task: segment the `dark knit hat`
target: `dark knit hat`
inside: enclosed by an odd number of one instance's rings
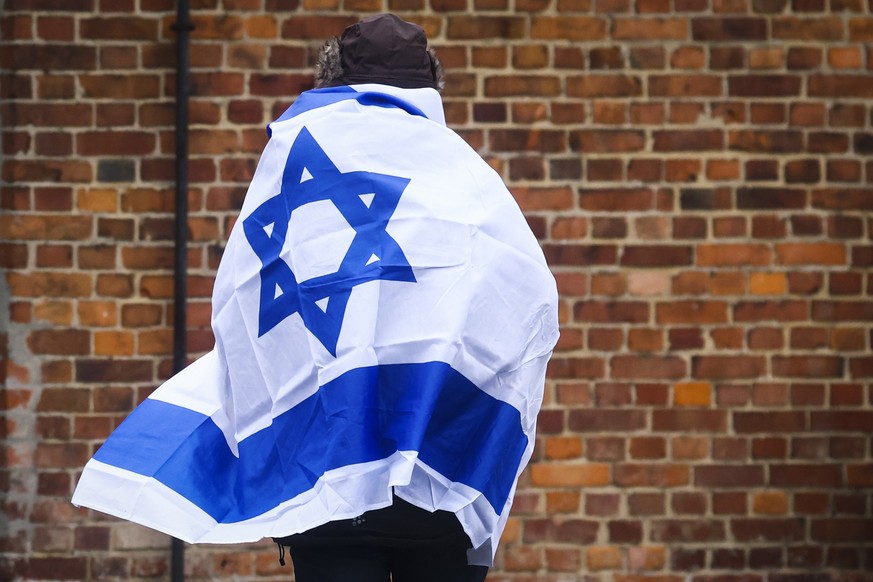
[[[392,14],[381,14],[366,18],[346,28],[339,40],[344,84],[379,83],[405,88],[437,87],[435,64],[428,52],[426,34],[420,26],[404,21]]]

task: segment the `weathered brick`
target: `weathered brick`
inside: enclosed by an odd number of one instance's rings
[[[800,95],[802,80],[800,76],[782,75],[740,75],[728,77],[728,94],[733,97],[784,97]]]
[[[812,319],[816,321],[866,321],[873,320],[873,306],[869,302],[857,301],[826,301],[814,301],[812,305]]]
[[[710,466],[699,466],[694,469],[694,483],[699,486],[724,488],[722,487],[743,488],[756,487],[764,485],[765,474],[763,466],[755,466],[714,465]]]
[[[767,33],[767,21],[762,18],[730,17],[719,17],[715,18],[706,17],[692,19],[692,35],[695,40],[704,41],[756,41],[765,40]]]
[[[7,278],[12,296],[27,297],[81,297],[91,295],[91,279],[88,275],[73,273],[19,273],[13,272],[8,274]]]
[[[559,17],[547,16],[536,16],[532,18],[530,35],[532,39],[547,40],[566,40],[589,41],[606,38],[608,22],[603,18],[582,16],[563,16]],[[513,38],[505,35],[501,38]],[[475,38],[482,38],[481,35]]]
[[[770,467],[769,484],[775,487],[838,487],[843,484],[842,469],[840,465],[817,465],[800,464],[796,465],[778,465]]]
[[[106,39],[130,41],[137,41],[156,40],[158,35],[158,21],[153,19],[130,17],[100,17],[82,19],[79,23],[79,33],[83,39]]]
[[[665,464],[628,464],[624,463],[615,465],[614,474],[615,484],[624,487],[681,487],[689,484],[691,472],[687,465]],[[626,542],[641,541],[639,540],[625,540],[620,540]]]
[[[485,97],[509,97],[526,95],[539,96],[557,96],[560,92],[560,79],[551,75],[529,75],[525,76],[518,75],[514,76],[494,76],[485,78]]]
[[[683,359],[673,356],[615,356],[610,361],[611,376],[615,378],[675,379],[685,376],[687,372],[687,366]]]
[[[660,324],[702,324],[727,323],[728,308],[726,302],[712,302],[686,301],[684,302],[663,303],[657,304],[656,319]]]
[[[79,77],[85,97],[100,99],[141,99],[158,97],[160,88],[160,80],[158,76],[141,74],[129,75],[109,74],[105,75],[83,75]]]
[[[718,76],[698,74],[700,75],[656,75],[650,76],[648,90],[650,95],[654,97],[685,97],[689,96],[716,97],[723,95],[722,79]]]
[[[656,542],[688,542],[698,543],[706,541],[717,542],[725,539],[725,528],[723,522],[715,520],[687,520],[652,520],[651,539]]]
[[[758,152],[776,154],[793,153],[803,151],[803,134],[797,131],[761,130],[740,130],[738,131],[730,131],[728,135],[728,147],[732,150],[746,152]]]
[[[519,17],[486,17],[453,16],[448,18],[446,34],[449,39],[476,39],[495,38],[506,39],[521,38],[524,34],[525,21]]]
[[[88,331],[72,329],[67,330],[59,329],[51,329],[49,330],[36,330],[31,333],[28,343],[32,351],[37,354],[70,355],[83,355],[88,353],[90,348],[90,335]]]
[[[97,68],[96,51],[94,47],[65,44],[30,44],[27,50],[10,50],[0,51],[0,62],[10,69],[18,71],[31,69],[61,71],[90,71]]]
[[[75,376],[77,381],[88,383],[131,382],[148,382],[153,381],[153,365],[151,361],[143,359],[139,360],[132,359],[128,360],[120,359],[111,360],[99,359],[80,359],[75,362]]]
[[[686,152],[718,150],[723,149],[724,137],[723,132],[719,130],[660,130],[653,133],[655,151],[672,152]]]
[[[766,364],[764,358],[756,356],[738,356],[695,356],[692,360],[692,369],[694,377],[701,378],[756,378],[761,376],[764,372]]]
[[[811,75],[808,81],[809,85],[809,95],[813,97],[832,97],[837,96],[861,98],[873,96],[873,91],[868,84],[864,83],[862,75],[840,74],[832,75]]]
[[[781,412],[771,411],[767,412],[743,411],[733,412],[733,425],[738,433],[756,432],[760,433],[779,432],[805,432],[807,423],[806,416],[803,412]]]
[[[741,322],[782,321],[804,321],[808,315],[808,305],[805,301],[787,300],[781,301],[740,301],[735,304],[733,310],[734,321]]]
[[[839,432],[843,431],[854,432],[867,430],[863,427],[869,426],[869,422],[873,421],[873,414],[865,411],[816,411],[811,414],[811,423],[810,428],[817,431],[834,431]]]
[[[146,132],[138,132],[130,131],[126,132],[113,131],[109,132],[87,132],[78,134],[76,138],[76,152],[83,156],[108,155],[145,155],[153,152],[157,143],[154,135]]]
[[[609,547],[593,546],[586,549],[586,562],[588,570],[594,572],[605,570],[611,570],[620,569],[622,562],[622,556],[618,547]]]
[[[7,214],[0,217],[0,233],[5,237],[22,240],[80,240],[89,237],[92,232],[92,219],[87,216],[74,217],[59,215],[33,215]]]
[[[798,39],[821,40],[837,40],[842,38],[844,34],[844,28],[842,20],[836,17],[821,17],[811,18],[789,17],[781,17],[773,19],[773,37],[782,40]]]
[[[712,400],[712,387],[709,383],[703,382],[685,382],[675,384],[673,388],[673,401],[676,406],[709,406]]]
[[[695,409],[678,409],[676,410],[659,410],[653,412],[652,421],[652,429],[659,432],[723,432],[727,425],[727,415],[726,411]]]
[[[612,35],[616,40],[645,40],[649,41],[664,40],[684,40],[688,35],[688,20],[681,18],[662,18],[616,18]]]
[[[629,267],[659,267],[682,266],[692,264],[692,247],[675,245],[646,245],[644,246],[626,246],[621,257],[621,265]]]
[[[531,466],[531,478],[533,483],[542,486],[560,487],[599,486],[607,485],[611,480],[608,464],[552,464],[539,464]]]

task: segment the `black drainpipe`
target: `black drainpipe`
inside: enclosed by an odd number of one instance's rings
[[[178,0],[177,5],[177,18],[171,29],[177,33],[176,90],[176,116],[175,139],[176,148],[175,169],[176,182],[175,205],[174,319],[173,340],[173,370],[176,374],[185,367],[187,359],[186,337],[187,319],[186,303],[187,299],[188,188],[189,63],[189,36],[194,27],[189,14],[189,4],[187,0]],[[174,537],[171,543],[171,582],[184,582],[184,542]]]

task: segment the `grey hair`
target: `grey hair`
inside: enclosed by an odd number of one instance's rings
[[[341,62],[341,51],[338,37],[333,37],[325,42],[318,56],[315,68],[315,88],[321,88],[342,85],[343,72]]]
[[[331,87],[345,84],[343,80],[343,71],[341,61],[341,49],[338,37],[333,37],[324,43],[318,56],[315,67],[315,88]],[[435,89],[441,92],[445,85],[444,69],[433,48],[427,48],[427,53],[430,57],[432,73],[433,73]]]
[[[435,82],[435,89],[441,92],[445,86],[445,81],[444,72],[442,64],[433,48],[428,47],[427,52],[431,61],[431,66]]]

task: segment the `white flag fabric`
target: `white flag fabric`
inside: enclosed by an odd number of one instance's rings
[[[214,349],[163,384],[120,425],[84,468],[72,502],[145,525],[190,542],[233,543],[285,536],[391,504],[392,493],[423,509],[454,511],[473,544],[471,563],[489,565],[508,516],[518,477],[530,458],[547,362],[558,336],[556,286],[540,249],[514,200],[494,171],[445,124],[439,94],[431,89],[398,89],[378,84],[308,91],[275,123],[217,273],[213,298]]]

